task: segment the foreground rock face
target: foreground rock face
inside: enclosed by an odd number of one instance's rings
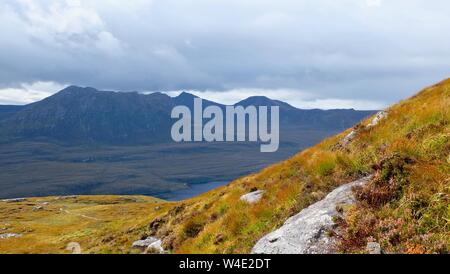
[[[334,225],[333,217],[338,215],[337,206],[351,204],[355,202],[352,190],[354,186],[361,186],[367,183],[371,179],[371,175],[354,182],[341,186],[329,194],[322,200],[301,211],[300,213],[288,219],[282,227],[260,239],[254,247],[251,253],[262,254],[322,254],[335,253],[334,246],[334,240],[326,234]]]
[[[264,191],[262,190],[258,190],[241,196],[240,200],[246,202],[250,204],[252,204],[256,203],[260,201],[264,193]]]

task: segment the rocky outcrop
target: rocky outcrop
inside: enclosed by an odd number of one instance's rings
[[[334,224],[333,218],[339,215],[337,208],[339,206],[351,204],[355,202],[352,189],[353,187],[365,185],[372,177],[369,176],[353,182],[339,187],[330,193],[322,200],[308,207],[286,221],[284,225],[277,230],[265,236],[257,242],[251,253],[262,254],[322,254],[335,253],[335,240],[329,236],[327,232],[333,228]]]
[[[264,191],[262,190],[258,190],[244,195],[240,197],[240,200],[246,202],[250,204],[252,204],[256,203],[260,201],[264,193]]]
[[[379,112],[378,112],[373,119],[370,124],[365,127],[368,129],[377,126],[380,122],[388,117],[388,112],[384,110],[383,110]]]
[[[359,125],[355,127],[352,131],[341,140],[339,144],[340,147],[345,147],[358,136],[359,133],[365,130],[368,130],[378,125],[380,122],[388,117],[388,112],[384,110],[381,110],[383,111],[378,112],[372,120],[367,126],[363,126]]]
[[[345,147],[346,146],[356,137],[359,131],[356,129],[353,130],[347,135],[342,139],[341,144],[341,145]]]
[[[162,246],[162,241],[159,239],[155,237],[149,237],[143,240],[135,241],[132,245],[133,248],[138,249],[143,253],[164,253],[164,250]]]

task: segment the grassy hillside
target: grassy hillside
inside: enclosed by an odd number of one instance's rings
[[[18,203],[10,203],[0,202],[0,234],[12,233],[21,234],[21,238],[0,239],[0,253],[72,253],[65,248],[69,242],[77,242],[81,245],[83,253],[129,253],[132,242],[139,238],[145,229],[148,219],[159,214],[167,209],[167,204],[160,200],[148,197],[138,196],[82,196],[78,197],[56,197],[34,198]]]
[[[344,148],[337,145],[351,130],[328,139],[286,161],[268,168],[257,174],[240,179],[228,186],[184,203],[174,212],[160,220],[164,225],[156,231],[157,235],[166,239],[166,245],[177,252],[199,252],[222,253],[249,252],[257,239],[281,225],[286,219],[312,203],[321,199],[336,186],[346,183],[366,174],[374,172],[373,168],[387,160],[392,164],[383,164],[370,189],[366,190],[357,207],[352,210],[348,220],[340,221],[345,229],[341,250],[351,252],[361,252],[368,238],[376,238],[387,252],[443,252],[449,249],[449,238],[450,146],[450,79],[428,88],[414,97],[389,108],[389,117],[374,128],[359,133],[354,141]],[[262,189],[266,192],[261,202],[251,205],[240,201],[239,197],[254,189]],[[374,204],[367,201],[376,200],[387,183],[387,192],[381,201]]]
[[[100,219],[79,221],[80,215],[68,216],[58,212],[43,212],[35,213],[26,205],[0,204],[0,228],[8,221],[12,227],[8,231],[24,229],[26,237],[15,239],[0,240],[0,252],[63,252],[64,245],[71,241],[79,241],[86,252],[132,252],[130,246],[133,239],[154,235],[162,238],[164,247],[174,253],[248,253],[259,238],[283,224],[286,219],[312,203],[321,199],[334,188],[367,174],[376,173],[375,177],[365,188],[355,190],[359,201],[354,207],[341,209],[347,212],[346,219],[336,219],[337,229],[332,234],[339,238],[341,252],[363,253],[367,241],[378,241],[386,252],[405,253],[449,253],[450,246],[450,79],[422,91],[417,95],[388,109],[389,117],[373,128],[360,130],[353,141],[346,145],[340,145],[342,140],[352,129],[348,130],[296,155],[290,159],[250,176],[244,177],[226,186],[186,201],[175,203],[147,200],[139,202],[121,202],[103,206],[97,199],[121,199],[82,197],[80,202],[65,205]],[[240,196],[256,189],[266,190],[261,202],[251,205],[239,200]],[[369,119],[356,126],[359,130],[369,123]],[[76,227],[68,227],[75,222]]]

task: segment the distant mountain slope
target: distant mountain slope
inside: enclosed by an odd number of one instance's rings
[[[357,111],[353,109],[342,109],[326,110],[314,109],[308,110],[296,108],[282,101],[274,100],[264,96],[257,96],[248,98],[237,103],[236,105],[249,106],[249,105],[262,106],[280,106],[280,122],[285,125],[290,126],[297,126],[306,129],[333,129],[339,131],[341,131],[356,123],[354,121],[358,121],[374,113],[374,111]]]
[[[20,111],[8,118],[0,122],[0,127],[5,134],[19,139],[28,140],[38,138],[44,138],[53,139],[70,143],[102,142],[107,143],[133,143],[146,141],[153,142],[162,139],[160,132],[167,132],[170,126],[170,116],[169,112],[172,105],[171,99],[168,95],[159,94],[143,95],[136,93],[121,93],[100,91],[90,88],[80,88],[71,86],[54,95],[43,100],[26,106]]]
[[[178,96],[173,98],[161,93],[155,93],[146,95],[135,92],[115,92],[101,91],[91,88],[83,88],[71,86],[56,94],[41,101],[19,108],[0,107],[0,116],[3,108],[6,113],[0,123],[1,135],[3,140],[55,140],[70,144],[91,143],[136,145],[170,141],[170,129],[173,121],[170,117],[170,112],[175,105],[185,105],[192,109],[195,96],[188,93],[182,93]],[[279,101],[275,101],[265,97],[251,97],[237,104],[245,106],[252,105],[277,105],[281,107],[280,115],[282,124],[281,131],[288,130],[292,127],[298,127],[304,129],[311,129],[342,130],[350,126],[374,112],[367,111],[343,110],[301,110]],[[213,102],[204,100],[203,106],[216,105],[223,108],[226,106]]]
[[[8,105],[0,105],[0,120],[7,118],[15,114],[24,108],[24,106]]]

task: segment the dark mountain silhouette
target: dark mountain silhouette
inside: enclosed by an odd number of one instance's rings
[[[142,94],[135,92],[122,92],[100,91],[93,88],[83,88],[75,86],[71,86],[50,97],[38,102],[21,107],[4,106],[0,108],[0,124],[2,141],[21,140],[53,140],[70,144],[91,143],[132,145],[139,144],[150,144],[170,141],[170,129],[173,121],[170,117],[170,113],[173,107],[179,105],[186,105],[192,110],[195,96],[185,92],[174,98],[162,93]],[[280,106],[281,136],[283,136],[283,130],[289,130],[293,127],[305,129],[325,129],[331,132],[342,130],[351,126],[363,118],[374,112],[368,111],[342,110],[304,110],[298,109],[286,103],[260,96],[252,97],[235,104],[245,106]],[[224,108],[226,106],[207,100],[203,100],[203,107],[214,105]]]
[[[251,105],[262,106],[280,106],[280,123],[285,125],[285,127],[293,127],[305,129],[311,129],[334,130],[341,131],[351,126],[362,119],[374,113],[374,111],[357,111],[353,109],[343,109],[327,110],[313,109],[309,110],[295,108],[287,103],[280,101],[271,99],[264,96],[253,96],[255,97],[250,97],[236,104],[237,105],[247,106]]]
[[[135,92],[123,93],[101,91],[91,88],[82,88],[71,86],[54,95],[43,100],[26,106],[18,112],[0,122],[0,127],[8,139],[14,138],[21,140],[26,140],[40,138],[52,139],[72,143],[98,142],[103,143],[128,143],[153,142],[162,140],[162,132],[168,132],[170,125],[170,110],[174,103],[169,96],[159,93],[144,95]]]
[[[247,106],[253,105],[258,106],[279,106],[282,111],[293,110],[299,110],[294,107],[284,102],[276,100],[273,100],[267,97],[263,96],[252,96],[237,103],[236,105]]]

